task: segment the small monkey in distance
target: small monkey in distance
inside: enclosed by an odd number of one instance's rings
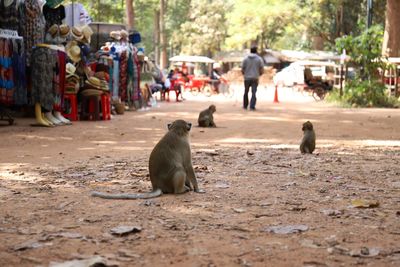
[[[200,112],[198,119],[198,125],[201,127],[216,127],[216,126],[215,122],[214,124],[213,113],[216,112],[216,106],[214,105],[210,105],[209,108],[206,109]]]
[[[304,133],[303,138],[300,145],[300,149],[301,153],[308,153],[312,154],[315,148],[316,144],[316,136],[313,128],[313,124],[309,121],[303,123],[302,130]]]

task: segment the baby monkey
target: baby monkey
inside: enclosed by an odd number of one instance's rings
[[[215,122],[214,124],[213,113],[216,112],[216,106],[214,105],[210,105],[209,108],[204,110],[200,112],[198,119],[198,125],[201,127],[216,127],[216,126]]]
[[[316,144],[316,136],[313,128],[313,124],[309,121],[303,123],[302,131],[304,132],[303,138],[300,145],[300,149],[301,153],[308,153],[312,154],[315,148]]]

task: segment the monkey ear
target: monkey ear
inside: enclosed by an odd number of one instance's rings
[[[172,124],[170,123],[167,124],[168,130],[172,129],[171,128]]]
[[[191,123],[187,123],[187,130],[190,131],[192,126],[192,124]]]

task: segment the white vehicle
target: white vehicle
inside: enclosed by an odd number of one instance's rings
[[[327,67],[335,68],[333,67],[337,66],[332,62],[307,61],[297,61],[292,63],[287,67],[283,68],[280,72],[276,73],[273,79],[275,85],[282,85],[287,87],[291,87],[297,85],[302,85],[305,83],[304,78],[304,71],[306,67],[310,68],[314,77],[318,77],[322,80],[327,80]]]

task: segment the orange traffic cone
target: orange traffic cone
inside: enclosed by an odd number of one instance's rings
[[[273,103],[279,103],[278,96],[278,85],[276,85],[275,88],[274,100]]]

